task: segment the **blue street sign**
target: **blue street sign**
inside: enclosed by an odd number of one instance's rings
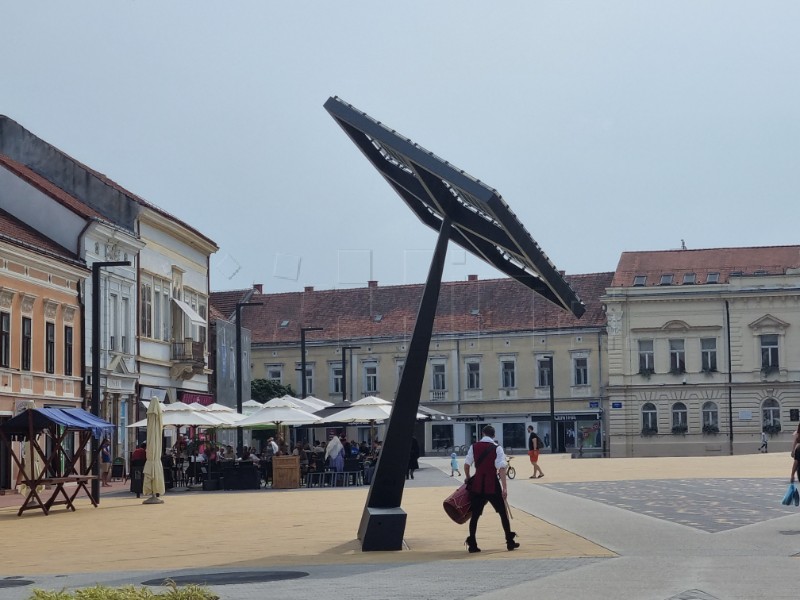
[[[599,406],[599,402],[597,401],[590,401],[589,404],[589,408],[598,408]]]
[[[622,408],[622,402],[612,402],[612,408],[618,409],[616,408]]]

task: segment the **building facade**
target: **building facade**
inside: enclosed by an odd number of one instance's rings
[[[757,452],[763,431],[770,435],[770,449],[788,450],[800,419],[800,246],[648,252],[625,252],[621,257],[614,279],[603,300],[608,320],[608,362],[609,438],[611,456],[660,456],[741,454]]]
[[[453,281],[442,285],[420,403],[449,415],[450,421],[429,421],[424,430],[426,452],[444,452],[471,442],[485,423],[494,424],[500,444],[520,450],[526,445],[526,428],[530,423],[558,451],[603,452],[603,398],[606,367],[604,323],[599,298],[611,281],[612,273],[568,276],[567,280],[587,306],[587,312],[580,320],[557,308],[512,279]],[[307,287],[303,293],[254,295],[263,306],[249,308],[242,320],[252,331],[252,377],[272,380],[302,390],[300,344],[302,328],[322,327],[321,331],[306,331],[305,393],[337,403],[372,395],[394,401],[423,288],[419,285],[379,287],[375,281],[365,288],[319,291]],[[348,428],[348,435],[360,441],[369,435],[370,426]],[[551,410],[551,377],[553,381],[553,398]]]
[[[89,272],[77,256],[0,209],[0,423],[29,408],[57,406],[80,407],[82,403],[82,342],[83,316],[80,293]],[[0,489],[13,489],[16,479],[16,469],[4,445],[0,443]]]

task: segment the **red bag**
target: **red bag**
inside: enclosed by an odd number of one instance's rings
[[[472,513],[470,495],[466,484],[463,484],[454,492],[444,500],[443,507],[446,513],[452,520],[458,524],[462,524],[470,520]]]

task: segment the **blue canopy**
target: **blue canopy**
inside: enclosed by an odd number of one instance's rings
[[[34,434],[56,426],[61,426],[73,430],[90,431],[95,438],[100,438],[113,432],[114,425],[80,408],[62,408],[52,407],[29,409],[0,425],[0,429],[11,439],[27,439],[30,429],[30,420],[32,420]]]

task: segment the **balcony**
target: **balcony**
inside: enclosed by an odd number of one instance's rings
[[[445,401],[447,398],[447,394],[446,390],[432,390],[430,393],[430,401]]]
[[[205,360],[204,343],[195,341],[190,338],[180,341],[173,341],[171,348],[171,376],[175,379],[189,379],[195,375],[203,373],[205,366]]]

